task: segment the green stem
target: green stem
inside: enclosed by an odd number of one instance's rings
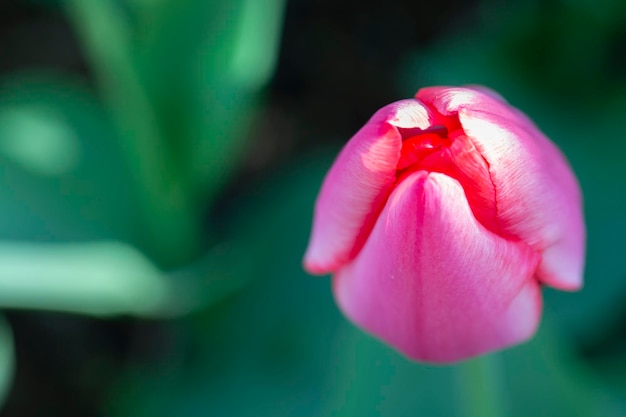
[[[507,415],[505,407],[506,399],[504,398],[505,392],[502,388],[501,373],[499,358],[497,355],[488,355],[470,360],[458,366],[459,374],[459,381],[461,401],[460,404],[461,410],[460,415],[471,417],[499,417]]]

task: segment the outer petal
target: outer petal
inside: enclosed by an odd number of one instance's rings
[[[394,184],[397,164],[402,144],[402,137],[397,128],[425,128],[429,126],[429,111],[418,101],[412,99],[395,102],[379,110],[370,120],[348,143],[337,158],[325,179],[316,203],[311,239],[304,260],[305,268],[312,273],[327,273],[337,269],[355,257],[368,235]]]
[[[543,258],[537,274],[542,281],[557,288],[568,290],[578,289],[582,284],[585,233],[582,215],[582,203],[578,184],[563,155],[535,126],[527,117],[494,94],[485,94],[471,89],[455,88],[430,88],[419,91],[417,95],[427,103],[431,103],[443,114],[457,113],[464,130],[488,165],[496,196],[496,221],[502,234],[525,242],[541,253]]]
[[[414,359],[432,362],[452,362],[517,343],[529,338],[534,333],[540,317],[541,301],[538,283],[532,278],[540,256],[525,244],[500,238],[481,225],[474,217],[459,183],[443,174],[420,171],[406,178],[392,193],[369,238],[357,258],[334,276],[334,290],[339,306],[352,321]]]

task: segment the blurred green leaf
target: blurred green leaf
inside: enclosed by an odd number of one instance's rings
[[[250,90],[260,89],[268,81],[273,72],[278,52],[284,5],[285,0],[271,0],[263,3],[253,0],[244,0],[241,6],[241,12],[236,26],[230,67],[230,77],[239,85]]]
[[[192,79],[196,84],[192,86],[192,110],[189,127],[190,140],[187,152],[196,186],[206,198],[211,199],[215,193],[229,177],[250,139],[249,129],[261,88],[272,74],[279,45],[279,37],[285,0],[271,0],[261,4],[254,0],[239,0],[238,14],[229,16],[234,24],[229,31],[213,33],[211,38],[204,38],[196,57],[197,66],[193,66],[194,72]],[[229,42],[217,46],[216,40]],[[207,111],[212,117],[207,119]]]
[[[129,246],[114,242],[71,244],[43,244],[11,243],[0,243],[0,305],[9,308],[44,309],[93,315],[134,314],[140,315],[153,310],[168,296],[167,291],[169,287],[165,277],[141,254]]]
[[[148,91],[161,116],[161,122],[169,138],[173,152],[178,155],[193,190],[203,203],[209,201],[230,176],[249,138],[248,128],[259,98],[259,92],[272,74],[278,50],[284,0],[273,0],[262,3],[253,0],[215,1],[192,0],[185,2],[170,1],[160,3],[143,22],[145,26],[137,40],[138,64],[145,78]]]
[[[224,183],[234,169],[247,138],[247,128],[258,98],[258,92],[272,73],[277,53],[284,0],[274,0],[261,4],[250,0],[237,0],[233,2],[208,2],[197,0],[187,2],[161,1],[149,6],[135,1],[136,22],[127,11],[112,2],[67,1],[68,9],[86,47],[104,97],[121,133],[121,146],[135,174],[133,178],[143,205],[150,253],[156,254],[167,265],[176,265],[197,255],[203,237],[198,232],[205,204]]]
[[[130,178],[141,203],[145,239],[144,246],[156,258],[166,265],[177,265],[195,256],[201,236],[197,233],[200,216],[187,191],[180,172],[181,166],[173,159],[159,124],[158,115],[145,90],[145,83],[133,59],[134,50],[129,19],[119,3],[107,1],[85,1],[67,0],[67,8],[86,50],[99,84],[99,88],[118,130],[119,146],[132,169]]]

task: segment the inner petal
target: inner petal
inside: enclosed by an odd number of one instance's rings
[[[458,113],[453,113],[445,116],[431,109],[433,116],[433,125],[425,129],[399,129],[402,139],[402,146],[396,172],[397,183],[399,183],[412,173],[420,170],[443,173],[460,182],[464,190],[471,209],[478,221],[493,232],[502,235],[497,219],[498,214],[496,189],[492,180],[488,163],[465,132],[459,120]]]
[[[402,170],[412,165],[417,164],[427,156],[439,150],[444,146],[450,146],[450,140],[448,137],[448,132],[445,126],[438,125],[428,129],[415,132],[409,132],[413,135],[406,137],[404,136],[405,132],[401,132],[403,135],[403,140],[400,158],[397,165],[397,170]]]

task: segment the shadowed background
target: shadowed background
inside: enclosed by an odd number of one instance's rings
[[[626,267],[624,263],[626,224],[626,144],[622,127],[626,108],[626,3],[611,0],[527,1],[517,5],[502,1],[377,2],[290,0],[186,0],[48,0],[0,1],[0,367],[2,416],[43,416],[388,416],[626,416]],[[347,323],[334,306],[328,278],[308,277],[301,268],[316,192],[337,151],[380,106],[413,95],[419,87],[444,84],[485,84],[527,113],[566,154],[583,187],[588,234],[585,288],[577,294],[545,290],[545,314],[539,333],[530,343],[461,365],[438,367],[413,364]]]

